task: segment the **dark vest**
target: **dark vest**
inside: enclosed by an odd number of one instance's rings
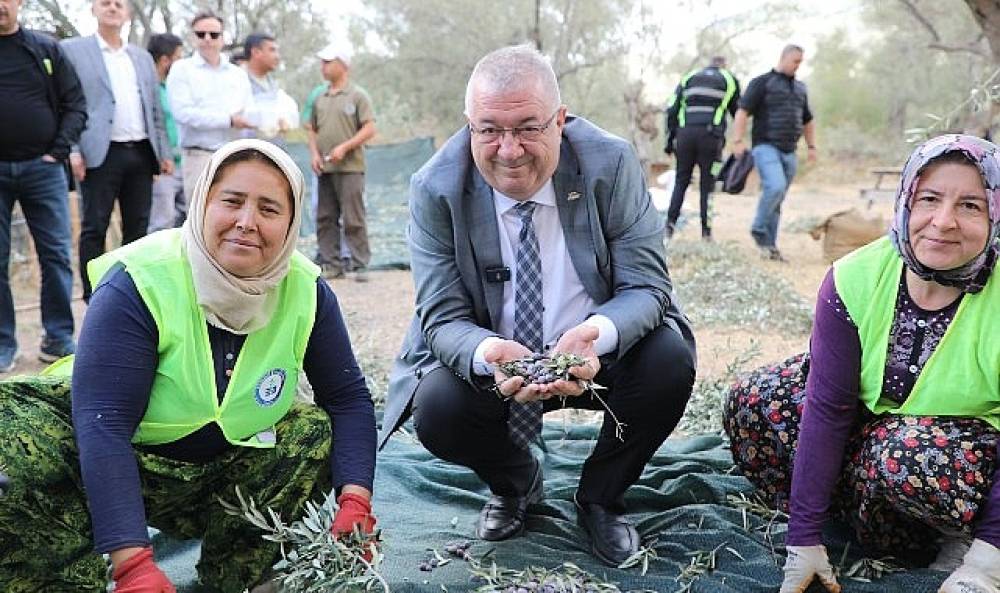
[[[732,75],[716,67],[707,67],[687,75],[682,83],[683,87],[679,117],[679,127],[706,127],[713,126],[724,133],[726,127],[725,111],[735,95],[736,83]]]
[[[794,152],[803,129],[803,117],[807,102],[807,94],[806,87],[802,82],[773,71],[764,75],[764,90],[761,104],[754,115],[752,138],[753,144],[771,144],[784,152]]]

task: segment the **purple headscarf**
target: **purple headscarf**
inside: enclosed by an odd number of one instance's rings
[[[905,165],[896,199],[894,217],[889,237],[908,268],[923,280],[931,280],[943,285],[956,287],[968,293],[978,293],[986,284],[997,260],[1000,229],[1000,147],[990,142],[973,136],[958,134],[950,134],[934,138],[920,145],[911,155]],[[912,205],[912,198],[924,169],[940,156],[957,151],[963,153],[972,165],[979,169],[986,191],[990,229],[986,246],[982,252],[966,264],[950,270],[937,270],[929,268],[918,261],[913,252],[909,234],[909,223]]]

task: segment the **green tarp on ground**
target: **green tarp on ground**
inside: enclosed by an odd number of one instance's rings
[[[740,510],[726,505],[727,494],[750,493],[749,481],[731,474],[731,456],[719,437],[707,436],[670,440],[661,447],[627,497],[631,518],[644,536],[657,535],[656,557],[643,577],[638,570],[609,569],[596,562],[588,550],[587,538],[576,524],[572,500],[582,462],[593,447],[596,426],[545,424],[545,502],[530,508],[527,535],[501,543],[476,542],[470,550],[476,557],[495,547],[494,557],[501,566],[520,570],[528,566],[554,567],[567,560],[610,581],[618,583],[622,591],[643,589],[666,593],[682,590],[683,581],[675,580],[695,552],[718,548],[715,571],[695,579],[688,591],[706,593],[775,593],[780,582],[780,569],[763,535],[767,520],[748,514],[749,531]],[[456,560],[428,574],[417,567],[433,547],[443,554],[445,543],[472,536],[478,511],[486,500],[487,491],[472,472],[438,460],[406,436],[393,439],[379,456],[374,507],[383,531],[386,560],[382,571],[394,592],[416,593],[473,591],[466,563]],[[908,593],[934,593],[946,574],[922,569],[888,575],[874,584],[841,578],[845,593],[903,592]],[[197,543],[176,544],[164,558],[162,542],[157,542],[164,567],[180,586],[179,592],[197,592],[199,588],[192,585],[197,554]],[[840,561],[845,532],[833,529],[827,535],[834,563]],[[776,547],[781,545],[785,526],[778,523],[772,526]],[[850,552],[844,566],[849,566],[857,556]]]

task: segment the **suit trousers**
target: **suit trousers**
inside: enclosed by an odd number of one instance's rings
[[[583,465],[577,496],[579,503],[596,503],[614,512],[624,513],[624,493],[639,477],[644,467],[680,420],[691,393],[695,377],[695,364],[690,348],[679,333],[662,325],[636,343],[621,359],[604,365],[594,380],[608,390],[598,392],[625,427],[623,442],[616,437],[616,424],[607,412],[594,449]],[[486,483],[494,494],[503,496],[524,495],[529,488],[536,462],[529,450],[519,447],[511,440],[507,425],[511,400],[501,399],[489,389],[472,386],[445,366],[429,372],[420,383],[414,395],[412,409],[415,431],[422,444],[437,457],[470,468]],[[566,399],[565,407],[602,410],[600,402],[586,394]],[[544,401],[545,412],[564,407],[559,397]]]
[[[699,167],[700,212],[702,233],[707,234],[711,231],[710,208],[710,196],[716,181],[713,168],[720,158],[724,139],[703,126],[681,128],[678,133],[676,144],[676,160],[677,172],[668,213],[667,225],[673,226],[679,217],[685,194],[692,177],[695,164]]]
[[[86,269],[87,262],[105,253],[106,235],[114,205],[117,199],[121,216],[122,243],[126,244],[144,236],[147,230],[151,203],[153,177],[156,172],[156,158],[148,141],[122,143],[112,142],[104,162],[100,166],[87,169],[85,178],[80,185],[82,206],[81,228],[78,248],[84,300],[90,299],[91,286]]]
[[[366,214],[363,196],[364,190],[364,173],[323,173],[318,179],[317,222],[318,262],[336,268],[341,265],[341,229],[351,253],[351,269],[367,268],[371,256],[366,223]]]

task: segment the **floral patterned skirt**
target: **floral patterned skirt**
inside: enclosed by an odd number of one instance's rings
[[[986,422],[973,418],[921,417],[884,414],[876,417],[861,405],[850,436],[840,478],[832,498],[831,513],[847,521],[854,529],[859,540],[870,553],[899,555],[904,552],[925,551],[940,533],[971,535],[977,512],[986,504],[992,482],[1000,433]],[[725,402],[724,423],[735,462],[773,507],[787,512],[809,363],[808,354],[800,354],[777,364],[756,369],[733,385]]]

